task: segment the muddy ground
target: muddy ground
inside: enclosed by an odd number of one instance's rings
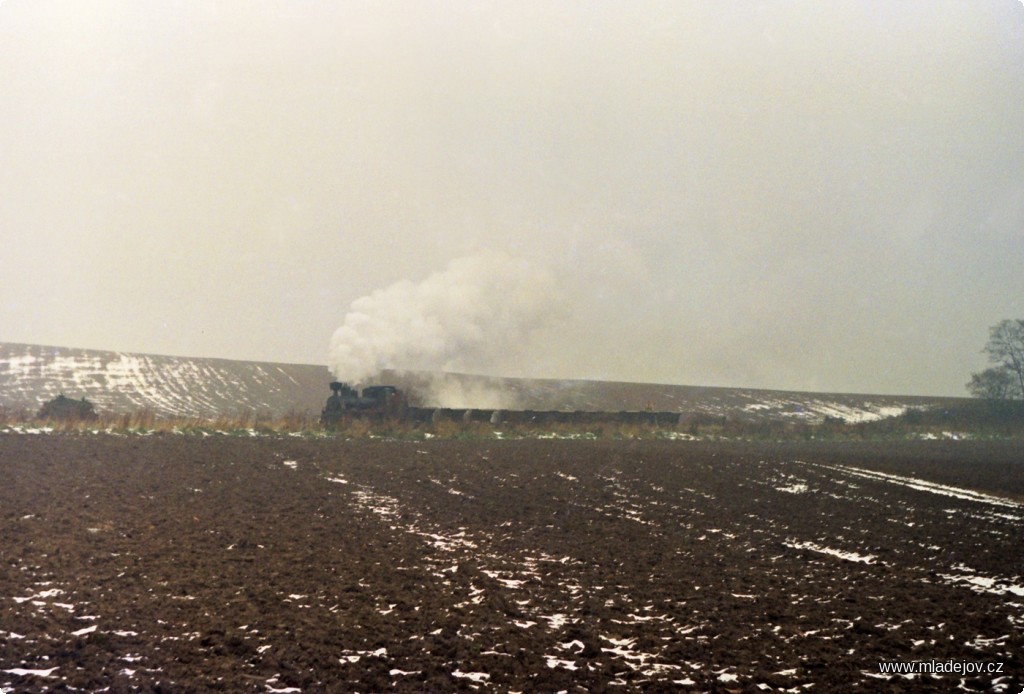
[[[673,442],[498,441],[352,442],[287,438],[0,434],[0,691],[558,691],[987,691],[1020,692],[1024,663],[1024,459],[1018,443],[945,442],[790,445]],[[1003,669],[1000,673],[880,678],[878,661],[940,661]]]

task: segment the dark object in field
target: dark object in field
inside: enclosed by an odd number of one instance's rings
[[[335,427],[345,415],[372,415],[392,417],[396,418],[401,416],[405,407],[405,401],[402,392],[394,386],[371,386],[363,389],[361,397],[356,389],[343,382],[335,381],[330,384],[332,395],[328,398],[321,415],[321,424],[327,427]]]
[[[85,399],[75,400],[60,394],[55,398],[45,403],[38,413],[39,419],[64,420],[93,420],[97,418],[93,404]]]

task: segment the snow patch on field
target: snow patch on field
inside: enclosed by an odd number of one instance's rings
[[[829,469],[848,475],[885,482],[935,494],[943,495],[954,498],[1024,511],[1024,503],[1013,501],[1005,498],[968,489],[935,483],[915,478],[879,472],[850,466],[822,464],[818,462],[817,467]]]
[[[788,547],[796,549],[803,549],[835,557],[852,562],[870,564],[874,563],[877,558],[873,555],[863,555],[853,552],[849,552],[823,546],[809,541],[801,542],[786,541],[782,543]]]
[[[1010,578],[980,574],[969,567],[959,565],[953,568],[960,569],[961,573],[937,574],[945,581],[954,585],[964,585],[976,592],[997,595],[1012,595],[1018,597],[1024,597],[1024,583],[1017,582],[1019,578],[1010,579]]]
[[[774,488],[778,491],[793,494],[802,494],[807,492],[809,488],[807,484],[802,482],[797,482],[786,486]]]
[[[908,409],[909,405],[898,403],[884,404],[879,402],[874,398],[860,399],[853,396],[837,396],[848,401],[844,403],[836,399],[819,396],[788,394],[771,394],[767,392],[749,391],[738,391],[738,395],[745,397],[753,402],[741,407],[742,411],[750,414],[820,422],[827,418],[840,419],[848,423],[870,422],[901,415]],[[718,414],[729,414],[729,408],[720,406]],[[705,407],[709,414],[715,409]]]
[[[54,677],[53,673],[59,669],[59,667],[54,667],[47,669],[37,669],[15,668],[3,670],[4,673],[14,675],[20,677],[24,677],[31,676],[49,678]]]
[[[483,672],[463,672],[457,669],[452,672],[452,676],[459,679],[466,679],[478,683],[483,683],[490,679],[490,674]]]

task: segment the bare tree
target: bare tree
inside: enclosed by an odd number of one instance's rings
[[[971,381],[965,385],[970,393],[975,397],[990,400],[1005,400],[1013,398],[1016,384],[1011,374],[1001,368],[988,368],[981,372],[972,374]]]
[[[1024,399],[1024,318],[1015,320],[1004,320],[991,328],[989,339],[984,350],[993,366],[979,373],[974,373],[967,387],[973,396],[990,399]]]

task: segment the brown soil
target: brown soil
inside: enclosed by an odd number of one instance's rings
[[[1024,464],[1017,444],[938,442],[886,445],[788,445],[551,441],[465,442],[346,442],[327,439],[74,435],[0,435],[0,691],[456,691],[807,691],[938,691],[1019,691],[1024,670],[1023,507],[932,492],[834,467],[866,468],[1019,498],[1024,495]],[[877,662],[885,660],[1002,664],[1001,674],[879,679]]]

